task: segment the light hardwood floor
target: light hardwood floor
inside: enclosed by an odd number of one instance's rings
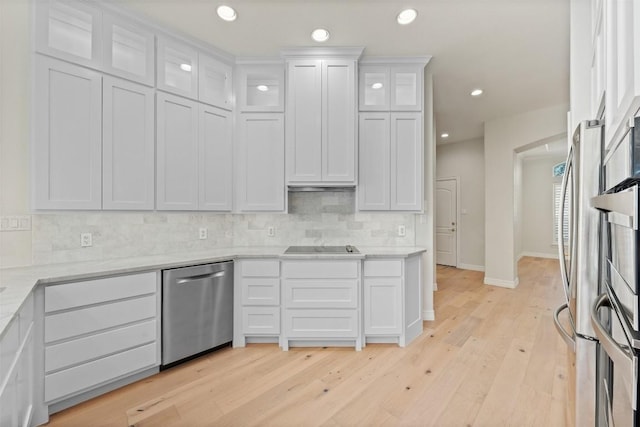
[[[520,285],[514,290],[482,285],[483,273],[438,266],[437,273],[438,290],[435,294],[436,321],[425,322],[425,332],[405,349],[393,345],[369,344],[361,353],[349,348],[295,348],[283,353],[276,345],[252,345],[239,349],[228,348],[192,361],[52,416],[50,426],[321,426],[382,425],[435,426],[572,426],[567,400],[567,348],[553,328],[552,312],[563,300],[557,259],[525,258],[519,264]]]

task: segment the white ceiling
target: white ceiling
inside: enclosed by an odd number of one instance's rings
[[[450,134],[447,143],[483,137],[483,122],[496,118],[569,102],[569,0],[111,0],[237,56],[278,56],[282,47],[319,45],[309,39],[313,28],[324,27],[330,31],[332,37],[324,46],[366,46],[364,56],[433,55],[430,66],[434,82],[437,141],[444,142],[439,136],[443,131]],[[413,7],[420,12],[415,22],[407,26],[400,26],[395,21],[396,14],[405,7]],[[233,6],[238,11],[238,20],[230,23],[217,18],[215,8],[222,3]],[[477,86],[486,92],[476,99],[468,95]]]

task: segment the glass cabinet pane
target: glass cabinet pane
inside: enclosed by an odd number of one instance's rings
[[[231,109],[232,105],[232,67],[206,55],[200,54],[198,60],[200,68],[198,73],[199,81],[199,100],[210,104],[220,108]]]
[[[190,57],[171,47],[167,46],[164,51],[164,84],[171,87],[187,92],[193,92],[192,81],[193,70],[196,66],[195,61]]]
[[[381,72],[364,72],[364,106],[384,106],[388,104],[388,86],[387,73]]]
[[[48,47],[70,54],[77,57],[89,60],[93,58],[92,46],[94,26],[94,16],[90,13],[57,1],[51,1],[48,16],[48,26],[47,43]]]
[[[279,95],[281,90],[280,83],[273,75],[269,75],[256,72],[256,73],[247,73],[246,91],[247,89],[246,104],[248,106],[277,106],[279,103]]]
[[[112,61],[111,66],[117,69],[125,71],[140,76],[146,76],[147,71],[147,38],[143,35],[135,33],[118,25],[112,25],[112,38],[111,42],[112,56]]]
[[[407,73],[403,72],[398,72],[394,74],[395,80],[394,82],[395,86],[395,106],[412,106],[417,105],[417,74],[412,72]]]

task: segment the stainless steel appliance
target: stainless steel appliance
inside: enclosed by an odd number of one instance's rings
[[[286,249],[284,253],[287,254],[355,254],[360,254],[359,250],[355,247],[350,245],[346,245],[342,246],[291,246]]]
[[[596,335],[600,341],[597,381],[598,403],[598,426],[612,426],[635,427],[640,426],[640,408],[638,384],[640,347],[640,319],[638,255],[640,234],[639,223],[640,131],[640,119],[636,118],[627,133],[606,154],[604,159],[605,193],[592,199],[593,206],[603,212],[602,263],[604,267],[602,293],[593,305],[591,316]]]
[[[600,214],[590,206],[590,198],[599,194],[602,186],[601,169],[601,145],[603,129],[599,121],[585,121],[580,124],[573,135],[565,168],[562,190],[563,197],[562,206],[560,210],[558,244],[562,280],[564,285],[566,300],[556,311],[554,317],[557,330],[570,347],[571,364],[575,366],[576,396],[576,426],[595,426],[596,390],[595,384],[596,368],[597,341],[590,317],[592,306],[598,295],[600,269],[598,265],[599,256]],[[564,235],[564,218],[562,214],[565,204],[569,204],[569,239],[565,242]],[[568,320],[564,326],[560,319],[562,312],[567,312]]]
[[[171,365],[181,360],[232,341],[233,335],[233,262],[218,263],[163,270],[162,297],[162,366]]]

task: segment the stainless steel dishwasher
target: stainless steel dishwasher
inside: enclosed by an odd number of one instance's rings
[[[181,360],[232,341],[233,333],[233,261],[163,270],[162,297],[162,366],[165,367]]]

